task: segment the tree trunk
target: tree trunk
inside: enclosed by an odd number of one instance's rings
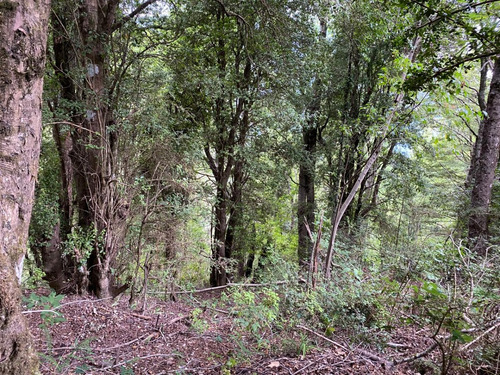
[[[298,255],[299,263],[307,263],[310,258],[312,250],[312,243],[309,237],[306,225],[309,225],[311,231],[314,231],[315,211],[315,152],[317,141],[317,129],[315,124],[306,126],[303,130],[303,136],[304,154],[299,169],[298,204],[297,212],[298,232]]]
[[[36,374],[37,359],[32,346],[31,338],[21,311],[21,292],[19,283],[25,254],[37,172],[41,135],[41,100],[45,62],[45,51],[50,4],[48,0],[24,0],[23,2],[5,1],[0,2],[0,63],[2,67],[0,74],[0,374]]]
[[[226,256],[226,246],[227,220],[227,216],[226,212],[227,208],[226,186],[221,186],[220,183],[217,187],[217,200],[215,206],[215,227],[212,253],[212,261],[210,281],[211,286],[221,286],[227,284],[227,277],[226,268],[224,263]]]
[[[302,138],[303,154],[299,166],[299,179],[297,211],[298,246],[297,251],[299,264],[305,265],[310,260],[313,244],[308,233],[307,224],[312,232],[314,231],[315,217],[315,196],[316,150],[320,129],[318,121],[318,116],[321,109],[321,82],[319,76],[316,75],[312,90],[312,98],[306,109],[307,118],[306,123],[302,129]],[[321,38],[326,38],[327,26],[326,19],[320,18],[320,34]]]
[[[494,67],[486,108],[487,115],[482,125],[482,138],[480,151],[478,156],[475,161],[475,166],[473,186],[471,196],[471,212],[468,225],[469,233],[469,246],[476,252],[481,255],[485,254],[487,249],[488,233],[488,224],[489,208],[496,167],[497,167],[500,147],[500,59],[497,58]]]
[[[476,135],[471,128],[472,136],[475,136],[475,140],[474,145],[471,151],[471,156],[470,165],[465,184],[465,189],[468,190],[472,188],[476,177],[478,166],[477,160],[479,160],[485,130],[484,125],[485,120],[484,115],[487,110],[486,93],[487,87],[488,65],[487,60],[484,58],[480,60],[481,65],[480,76],[480,84],[477,96],[479,108],[484,116],[480,122],[478,130]]]

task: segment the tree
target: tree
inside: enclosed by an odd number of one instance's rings
[[[117,118],[121,84],[136,55],[130,46],[130,33],[126,31],[126,37],[120,37],[126,23],[157,0],[149,0],[141,3],[127,15],[121,17],[120,1],[110,0],[87,0],[79,4],[63,1],[55,2],[52,20],[53,28],[53,63],[59,90],[48,102],[56,120],[53,131],[61,165],[60,220],[57,243],[67,242],[69,235],[86,237],[92,248],[82,249],[74,246],[69,257],[62,263],[54,259],[62,256],[61,251],[51,251],[41,248],[46,253],[50,253],[44,266],[51,285],[61,291],[92,292],[103,298],[116,295],[125,289],[126,285],[117,288],[111,271],[124,240],[131,198],[125,187],[123,172],[119,167],[122,155],[119,149],[124,121]],[[61,125],[70,125],[70,130],[63,130]]]
[[[301,130],[302,134],[302,154],[299,163],[299,177],[298,190],[297,213],[298,241],[298,255],[299,263],[308,262],[310,258],[312,250],[312,242],[308,233],[308,226],[310,231],[314,231],[315,221],[315,196],[317,145],[321,137],[321,133],[326,124],[321,123],[321,108],[323,93],[323,84],[321,80],[319,72],[315,72],[314,80],[305,110],[305,120]],[[327,23],[326,19],[320,18],[320,43],[326,39],[327,27]]]
[[[172,86],[173,103],[179,110],[180,119],[176,127],[179,133],[198,134],[203,147],[204,159],[210,171],[214,189],[213,202],[212,259],[210,282],[213,286],[226,284],[228,276],[228,262],[241,255],[236,252],[241,240],[241,227],[244,190],[248,177],[248,159],[246,155],[250,144],[263,133],[258,127],[257,109],[272,91],[269,76],[277,73],[277,66],[281,61],[277,51],[279,44],[271,37],[273,22],[282,22],[288,13],[283,2],[254,3],[222,2],[190,3],[185,12],[178,14],[178,21],[186,31],[170,55],[174,79]],[[285,38],[281,43],[286,44]]]
[[[468,220],[468,233],[469,245],[479,254],[486,253],[488,234],[488,213],[500,145],[500,119],[498,108],[500,102],[498,60],[495,64],[487,104],[484,100],[487,75],[485,64],[487,58],[494,56],[497,61],[499,56],[498,11],[498,1],[486,1],[470,2],[463,6],[454,2],[440,1],[434,3],[417,3],[419,8],[414,12],[422,17],[418,29],[430,29],[425,31],[425,54],[429,68],[425,69],[418,68],[410,82],[414,87],[431,86],[438,80],[449,80],[458,67],[465,66],[472,61],[481,61],[482,71],[478,96],[480,109],[485,112],[485,119],[481,122],[472,152],[469,173],[466,179],[466,187],[472,186],[470,208]],[[431,41],[437,42],[433,48]]]
[[[485,118],[480,127],[480,138],[477,140],[480,145],[472,160],[474,172],[473,185],[471,195],[471,213],[469,217],[468,230],[469,245],[480,255],[484,255],[487,251],[488,231],[488,213],[491,200],[492,189],[500,151],[500,56],[497,56],[494,66],[486,107],[486,111]]]
[[[0,274],[0,374],[31,374],[36,372],[37,360],[31,344],[31,338],[21,311],[21,299],[20,282],[27,241],[29,224],[31,216],[35,182],[37,174],[41,134],[41,101],[45,60],[45,52],[50,4],[48,0],[40,1],[26,0],[22,2],[12,1],[1,1],[0,6],[0,62],[3,68],[0,74]]]

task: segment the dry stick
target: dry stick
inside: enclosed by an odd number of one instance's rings
[[[327,356],[323,355],[316,359],[311,362],[305,366],[293,373],[292,375],[296,375],[303,372],[304,370],[317,363],[326,357]]]
[[[325,336],[306,327],[301,325],[297,325],[297,328],[299,328],[317,336],[330,343],[346,351],[346,352],[350,352],[352,350],[330,339]]]
[[[279,282],[271,283],[255,284],[251,283],[245,284],[233,283],[229,283],[225,285],[220,286],[201,289],[198,290],[188,291],[173,292],[172,294],[191,294],[200,293],[208,291],[212,291],[221,289],[225,289],[229,287],[260,287],[276,285],[281,285],[286,284],[289,282],[287,281],[277,281]]]
[[[91,350],[95,351],[108,351],[123,347],[128,346],[146,337],[146,339],[149,337],[153,337],[156,332],[152,334],[147,334],[147,333],[135,339],[128,342],[111,347],[101,348],[95,348]],[[44,352],[50,352],[66,350],[79,351],[77,350],[83,351],[88,349],[86,348],[80,348],[76,346],[71,346],[73,347],[66,347],[50,348],[44,349]]]
[[[128,346],[144,338],[145,338],[146,341],[148,338],[152,338],[157,332],[155,332],[151,334],[145,334],[135,339],[128,342],[111,347],[105,348],[96,348],[92,350],[96,351],[108,351]]]
[[[148,355],[141,357],[137,357],[124,361],[121,362],[114,365],[108,366],[100,369],[101,371],[105,371],[111,369],[122,366],[128,363],[146,359],[154,357],[168,357],[181,356],[178,354],[150,354],[152,355]]]
[[[490,332],[494,330],[499,327],[500,327],[500,321],[499,321],[472,341],[460,349],[460,351],[464,351],[465,350],[475,343]]]
[[[71,301],[66,303],[61,304],[51,309],[45,310],[30,310],[22,311],[22,314],[40,313],[43,312],[50,312],[54,313],[59,314],[56,310],[60,309],[68,305],[77,304],[87,302],[93,303],[100,302],[106,300],[112,299],[114,297],[107,297],[105,298],[93,300],[88,299],[84,300]]]
[[[401,364],[407,362],[411,362],[415,360],[425,356],[431,352],[438,346],[438,342],[435,342],[425,350],[412,356],[392,361],[393,365],[396,365]]]
[[[130,315],[137,318],[146,320],[150,320],[153,318],[150,316],[148,316],[135,313],[131,313]]]
[[[344,202],[337,210],[334,216],[328,248],[327,252],[327,256],[324,267],[324,272],[327,279],[330,277],[332,257],[333,257],[333,250],[338,229],[341,220],[369,171],[372,167],[377,159],[380,152],[381,152],[383,143],[389,132],[390,127],[396,114],[399,110],[404,98],[404,93],[401,92],[396,96],[393,109],[388,115],[384,126],[381,130],[382,134],[373,152],[362,169],[352,189]],[[421,37],[416,37],[412,50],[411,50],[408,55],[409,60],[413,63],[419,51],[421,43]],[[407,76],[407,72],[402,73],[401,81],[404,83]]]
[[[323,214],[321,216],[319,227],[317,233],[316,240],[313,236],[306,218],[304,218],[304,221],[306,229],[310,238],[311,242],[314,242],[313,249],[311,256],[309,268],[308,272],[308,282],[311,281],[311,288],[314,290],[316,287],[316,276],[318,265],[318,257],[321,239],[322,234],[323,218]]]
[[[352,350],[330,339],[325,336],[306,327],[301,325],[297,325],[297,327],[315,335],[332,344],[348,352],[351,352]],[[353,350],[368,358],[385,364],[388,368],[393,366],[393,362],[387,360],[362,349],[355,349]]]
[[[168,323],[167,321],[167,325],[171,325],[179,321],[181,321],[185,319],[189,318],[190,315],[184,315],[171,319]]]

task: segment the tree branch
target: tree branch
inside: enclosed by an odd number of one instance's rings
[[[156,0],[147,0],[126,16],[123,17],[120,21],[115,23],[112,27],[112,31],[115,31],[120,28],[127,22],[137,15],[150,5],[158,1]]]

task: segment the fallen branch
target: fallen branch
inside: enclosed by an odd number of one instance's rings
[[[56,310],[58,310],[68,305],[83,303],[87,302],[91,303],[95,303],[111,299],[114,297],[106,297],[108,298],[97,299],[93,300],[89,299],[72,301],[65,303],[59,305],[47,310],[30,310],[22,311],[22,314],[28,314],[46,312],[50,312],[54,313],[59,314]]]
[[[405,344],[402,344],[390,342],[388,342],[387,341],[386,346],[389,347],[397,349],[406,349],[411,347]]]
[[[297,328],[299,328],[308,332],[316,336],[321,338],[326,341],[332,344],[337,347],[349,352],[352,350],[332,340],[325,336],[306,327],[301,325],[297,325]]]
[[[145,334],[135,339],[128,342],[111,347],[103,348],[96,348],[92,350],[97,351],[101,351],[99,352],[109,351],[128,346],[134,343],[143,339],[144,339],[144,341],[148,340],[158,335],[158,334],[159,333],[155,332],[150,334]]]
[[[154,354],[148,355],[141,357],[137,357],[109,366],[101,368],[100,370],[103,371],[109,370],[115,368],[120,367],[131,362],[134,362],[150,358],[159,357],[172,357],[176,356],[181,357],[181,355],[173,353],[171,354]]]
[[[414,355],[397,360],[392,361],[393,365],[396,365],[401,364],[407,362],[411,362],[425,356],[431,352],[438,346],[438,342],[435,342],[425,350],[421,352]]]
[[[135,313],[131,313],[130,315],[134,317],[146,320],[150,320],[153,318],[150,316],[148,316]]]
[[[184,315],[171,319],[168,323],[167,321],[167,325],[171,325],[175,323],[186,319],[189,318],[190,315]]]
[[[289,282],[287,281],[277,281],[279,282],[271,283],[264,283],[260,284],[248,283],[229,283],[225,285],[220,286],[201,289],[191,291],[187,291],[171,292],[171,294],[192,294],[205,292],[209,291],[213,291],[217,290],[224,289],[231,287],[250,287],[250,288],[270,286],[287,284]]]
[[[352,350],[330,339],[325,336],[306,327],[301,325],[297,325],[297,327],[315,335],[315,336],[319,337],[328,342],[348,352],[355,351],[364,356],[372,360],[383,363],[388,368],[393,367],[393,362],[387,360],[374,354],[362,349],[356,349]]]
[[[500,326],[500,321],[497,322],[497,323],[492,326],[476,338],[460,349],[460,351],[463,351],[467,349],[472,345],[478,341],[483,337]]]

